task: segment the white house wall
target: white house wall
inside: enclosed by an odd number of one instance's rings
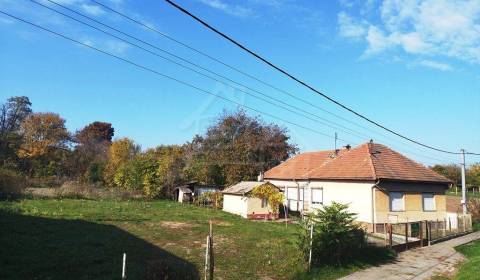
[[[288,193],[288,189],[285,193],[285,188],[298,188],[297,187],[297,183],[300,189],[304,189],[302,198],[300,196],[299,207],[301,211],[303,206],[306,210],[311,211],[316,208],[323,206],[321,205],[315,205],[311,204],[311,188],[323,189],[323,205],[330,205],[333,201],[349,205],[349,211],[357,214],[357,221],[372,223],[372,191],[373,183],[349,182],[337,182],[313,181],[295,181],[297,182],[282,180],[267,180],[271,183],[281,188],[287,198]],[[296,211],[296,201],[285,201],[292,211]]]
[[[239,215],[245,218],[247,218],[248,203],[248,198],[243,196],[239,195],[224,194],[223,199],[224,199],[223,204],[223,210],[227,212]]]

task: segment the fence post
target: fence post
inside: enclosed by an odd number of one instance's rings
[[[424,241],[423,234],[423,224],[421,221],[417,223],[419,223],[419,232],[420,242],[420,246],[422,247],[424,246],[423,241]]]
[[[310,229],[310,243],[309,260],[309,271],[311,268],[312,257],[313,243],[313,231],[314,225],[312,222]]]
[[[388,237],[387,233],[388,235],[387,231],[388,233],[387,229],[387,225],[388,224],[384,223],[384,229],[383,227],[384,231],[384,238],[385,246],[387,246],[387,241]]]
[[[122,270],[122,280],[125,280],[126,278],[126,253],[123,254]]]
[[[204,274],[204,280],[207,280],[207,276],[209,271],[208,270],[209,253],[210,247],[210,236],[207,236],[207,240],[206,249],[205,257]]]
[[[451,233],[451,219],[452,218],[448,217],[449,231],[450,235]]]
[[[210,219],[209,224],[209,237],[210,241],[209,243],[210,247],[209,252],[209,279],[213,280],[214,270],[214,253],[213,246],[214,242],[213,237],[213,229],[212,222]]]
[[[448,219],[444,218],[444,226],[443,235],[445,238],[446,234],[447,224],[447,220]]]
[[[391,249],[393,246],[393,229],[391,224],[388,224],[389,234],[389,243]]]
[[[407,223],[409,222],[405,223],[405,247],[407,251],[408,248],[408,227],[409,223]]]
[[[429,229],[429,242],[428,240],[429,247],[431,245],[432,235],[431,221],[427,221],[427,222]]]

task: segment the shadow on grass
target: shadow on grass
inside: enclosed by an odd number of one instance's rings
[[[0,279],[112,279],[121,279],[122,256],[125,251],[127,255],[127,279],[199,279],[199,273],[194,265],[131,234],[114,226],[94,223],[80,220],[70,220],[43,218],[16,214],[0,210]]]
[[[396,254],[395,252],[387,248],[372,246],[367,246],[357,253],[354,258],[342,265],[319,265],[312,267],[311,272],[301,272],[294,276],[293,279],[301,279],[305,280],[310,279],[336,279],[342,276],[345,276],[356,271],[369,267],[377,266],[395,261]]]

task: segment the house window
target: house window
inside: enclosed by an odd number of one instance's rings
[[[435,198],[433,193],[423,193],[422,196],[423,206],[423,210],[426,211],[436,211]]]
[[[312,204],[323,204],[323,189],[312,189],[311,192],[312,197],[311,198]]]
[[[261,201],[261,206],[262,208],[266,208],[268,204],[268,202],[266,198],[263,198]]]
[[[297,188],[288,188],[288,192],[287,196],[288,196],[287,198],[291,200],[297,200]]]
[[[404,193],[400,192],[391,192],[389,193],[390,205],[390,211],[394,211],[392,212],[399,211],[404,211]]]

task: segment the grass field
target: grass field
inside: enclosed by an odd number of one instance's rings
[[[310,273],[305,273],[305,265],[296,247],[297,226],[280,223],[249,221],[220,211],[167,201],[104,201],[73,199],[28,199],[18,201],[0,202],[0,279],[119,279],[121,274],[121,260],[123,251],[127,253],[127,274],[129,279],[159,279],[159,275],[169,275],[171,279],[199,279],[203,274],[204,246],[208,230],[208,220],[214,220],[215,279],[334,279],[370,265],[376,264],[391,256],[366,252],[364,259],[343,267],[317,267]]]

